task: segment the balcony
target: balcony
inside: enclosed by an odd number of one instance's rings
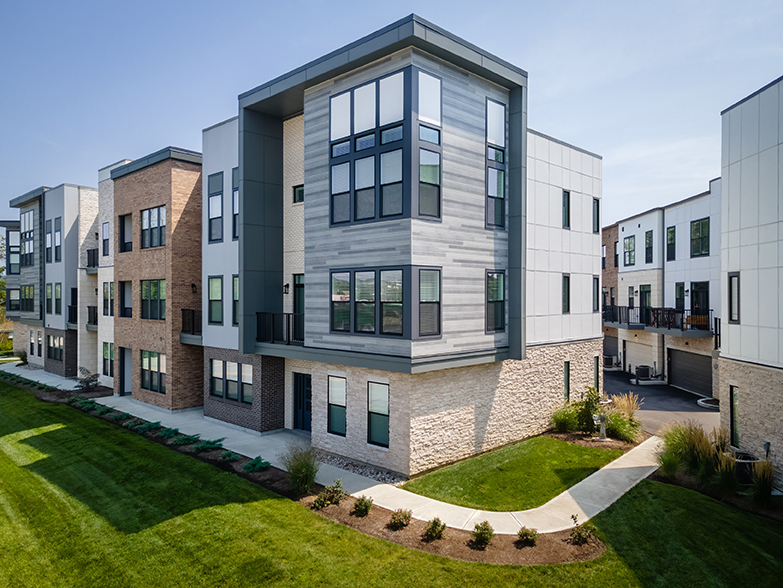
[[[89,270],[97,270],[99,263],[99,251],[96,247],[95,249],[88,249],[87,252],[87,266],[86,266],[88,273],[97,273]]]
[[[78,306],[74,305],[69,305],[67,308],[68,313],[67,318],[67,322],[71,324],[78,324]]]
[[[273,313],[257,312],[257,342],[291,345],[304,345],[304,314],[282,313]]]
[[[98,306],[88,306],[87,309],[88,312],[86,328],[89,331],[97,331],[98,321]]]
[[[181,309],[182,311],[182,322],[181,333],[191,335],[202,335],[202,311],[200,310]]]
[[[667,335],[685,337],[713,337],[713,310],[696,311],[681,309],[645,307],[607,306],[603,310],[603,322],[605,326],[635,330],[643,330]]]

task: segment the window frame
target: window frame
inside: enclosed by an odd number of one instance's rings
[[[691,220],[690,227],[691,258],[706,257],[710,255],[710,216],[692,221]],[[694,238],[694,227],[699,226],[699,236]],[[698,242],[699,246],[699,252],[694,254],[694,245]],[[706,237],[703,233],[703,229],[706,223],[707,232]],[[705,242],[706,244],[706,252],[705,249]]]
[[[28,210],[20,214],[20,267],[28,267],[35,265],[35,219],[34,210]]]
[[[728,272],[728,290],[727,294],[728,302],[728,324],[741,324],[741,315],[740,311],[741,307],[741,290],[740,271]],[[736,282],[736,296],[733,289],[733,288],[733,282]],[[733,310],[736,302],[736,316]]]
[[[596,234],[600,233],[600,199],[593,197],[593,233]]]
[[[623,250],[624,254],[623,261],[623,266],[628,267],[635,266],[635,235],[631,235],[624,238],[623,245]]]
[[[327,377],[327,433],[344,437],[347,435],[347,401],[348,397],[347,382],[347,377],[328,374]],[[344,400],[342,405],[332,402],[333,398],[332,393],[332,382],[338,380],[342,380],[344,388]],[[333,424],[333,407],[339,409],[341,408],[343,416],[342,423],[343,426],[341,431],[336,429]]]
[[[45,287],[45,314],[50,315],[52,314],[52,310],[53,306],[52,302],[53,296],[53,283],[47,283]]]
[[[292,204],[300,204],[304,202],[304,185],[302,184],[292,186],[293,198]]]
[[[667,252],[666,257],[666,261],[676,261],[676,226],[670,226],[666,228],[667,243],[666,241]]]
[[[140,249],[151,249],[166,246],[166,228],[167,218],[164,205],[159,206],[140,210],[141,222],[141,238]],[[143,226],[145,213],[147,213],[148,223],[148,228],[144,230]],[[153,214],[155,218],[156,226],[152,228]],[[147,245],[145,245],[145,230],[148,237],[147,241]],[[153,244],[155,235],[157,235],[157,244]],[[164,221],[161,225],[161,217]]]
[[[570,402],[570,370],[570,360],[568,360],[563,363],[564,390],[564,399],[566,403]]]
[[[506,329],[506,303],[507,299],[506,290],[506,270],[492,269],[494,270],[485,270],[485,334],[503,333]],[[490,296],[489,281],[492,274],[502,277],[502,293],[503,295],[502,300],[490,300]],[[498,328],[497,322],[493,323],[494,327],[490,329],[490,316],[497,318],[498,312],[490,312],[490,305],[493,305],[492,308],[499,303],[501,310],[499,314],[502,319],[502,328]]]
[[[109,245],[110,247],[110,223],[105,221],[102,225],[102,256],[108,256],[110,253]]]
[[[119,246],[120,252],[132,252],[133,248],[133,234],[132,213],[122,215],[118,215],[119,235]]]
[[[389,440],[390,425],[389,427],[390,407],[390,387],[388,383],[368,381],[367,384],[367,443],[376,446],[388,448],[390,439]],[[372,401],[371,396],[373,387],[381,387],[385,388],[386,396],[386,413],[380,413],[371,410]],[[384,422],[385,418],[385,432],[386,444],[373,439],[373,429],[374,431],[373,421],[380,422]]]
[[[52,219],[46,219],[45,222],[45,263],[48,264],[52,263],[53,238],[52,229]]]
[[[21,288],[6,288],[7,295],[7,299],[6,308],[7,312],[21,312]]]
[[[562,273],[562,314],[570,314],[570,309],[571,305],[570,302],[571,294],[570,281],[570,277],[571,277],[569,273]]]
[[[484,151],[485,159],[485,228],[493,230],[506,230],[506,220],[507,208],[506,204],[507,196],[508,177],[506,173],[506,168],[508,144],[507,128],[508,118],[508,105],[488,97],[485,100],[485,147]],[[489,140],[489,132],[490,102],[503,107],[504,145],[499,145]],[[490,168],[503,176],[502,185],[504,194],[496,196],[490,195]],[[503,156],[501,162],[489,157],[490,149],[501,152]],[[498,206],[502,208],[500,216],[500,224],[496,223]],[[492,211],[492,218],[490,221],[490,211]]]
[[[209,275],[207,281],[208,289],[208,325],[224,325],[223,299],[223,275]],[[212,299],[212,284],[213,280],[219,280],[219,285],[220,299]],[[213,303],[219,303],[220,320],[214,320]]]
[[[649,264],[653,263],[654,256],[653,253],[654,243],[654,239],[653,230],[645,231],[645,264]]]
[[[232,277],[232,325],[236,327],[239,323],[238,319],[239,317],[239,275],[235,273]]]
[[[57,281],[54,285],[54,315],[62,315],[62,283]]]
[[[161,352],[157,352],[146,350],[140,350],[141,369],[140,388],[161,394],[166,394],[166,354]],[[145,370],[144,365],[144,354],[147,354],[148,365],[149,367]],[[157,361],[157,370],[152,369],[153,355]],[[148,385],[145,387],[145,371],[150,373],[147,374],[147,378]]]
[[[114,377],[114,342],[103,342],[103,362],[102,369],[103,367],[102,375],[109,377]]]
[[[239,168],[237,167],[232,169],[232,240],[239,240]]]
[[[207,182],[207,240],[208,244],[217,243],[222,243],[224,240],[224,225],[223,221],[224,211],[224,203],[223,198],[224,188],[223,184],[224,180],[222,171],[208,175]],[[212,217],[212,198],[216,198],[218,202],[217,209],[220,215]],[[213,236],[213,227],[219,227],[219,237]],[[219,189],[212,189],[211,185],[214,179],[214,183],[219,184]],[[233,188],[232,190],[232,201],[233,199]],[[213,225],[213,221],[216,221]]]
[[[166,279],[153,279],[151,280],[141,280],[140,289],[141,310],[140,317],[145,320],[166,320]],[[157,297],[153,298],[152,294],[153,288],[153,282],[157,288]],[[144,299],[145,287],[145,283],[149,298]],[[146,304],[146,312],[145,309],[145,302]]]
[[[415,338],[422,339],[427,339],[442,336],[442,269],[433,267],[419,267],[417,272],[415,272],[416,284],[416,289],[418,296],[417,328],[413,330],[419,335]],[[422,280],[422,272],[437,272],[437,301],[422,301],[422,294],[421,290]],[[423,305],[432,306],[436,308],[437,317],[436,322],[438,331],[434,332],[422,333],[421,327],[422,323],[421,317]]]
[[[7,257],[7,266],[6,271],[8,275],[19,275],[21,270],[21,259],[22,261],[21,246],[22,240],[20,231],[16,229],[9,229],[6,233]],[[16,246],[11,242],[16,240]],[[15,234],[15,238],[11,237]]]
[[[600,299],[600,281],[599,277],[594,275],[592,280],[593,300],[593,313],[596,313],[600,311],[601,302]]]
[[[571,192],[570,190],[562,189],[562,228],[567,230],[571,230],[571,204],[570,200]]]
[[[56,217],[54,220],[54,262],[58,263],[62,261],[62,217]]]

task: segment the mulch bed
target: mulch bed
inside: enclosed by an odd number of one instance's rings
[[[561,433],[553,431],[549,431],[542,434],[544,436],[568,442],[574,444],[586,447],[596,447],[606,449],[619,449],[626,452],[632,449],[652,436],[644,431],[640,431],[639,440],[635,443],[630,443],[623,441],[611,439],[601,442],[594,440],[597,435],[582,433]]]

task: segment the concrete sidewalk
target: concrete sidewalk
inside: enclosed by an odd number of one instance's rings
[[[559,531],[574,527],[570,515],[577,514],[580,523],[588,520],[608,507],[640,481],[657,469],[657,447],[660,439],[652,437],[540,507],[518,512],[496,512],[479,510],[453,505],[415,494],[327,464],[320,464],[317,480],[318,484],[329,485],[341,478],[345,490],[356,497],[364,495],[372,498],[375,505],[392,510],[402,508],[411,510],[414,518],[426,521],[438,516],[448,527],[471,530],[477,522],[488,520],[498,534],[516,534],[521,526],[534,528],[543,533]],[[124,397],[115,396],[95,399],[100,403],[149,421],[160,421],[163,426],[178,428],[184,434],[200,434],[203,439],[224,438],[223,447],[252,458],[260,455],[274,466],[284,470],[281,458],[290,445],[309,446],[309,435],[286,430],[262,434],[250,432],[204,417],[202,408],[173,413]]]
[[[18,366],[14,363],[0,364],[0,370],[9,373],[14,374],[32,381],[36,381],[45,385],[57,387],[62,390],[75,390],[79,380],[64,377],[44,371],[44,369],[37,366],[33,367],[29,365],[25,366]]]

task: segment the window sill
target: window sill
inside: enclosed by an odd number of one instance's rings
[[[220,403],[249,410],[253,407],[252,403],[243,402],[243,401],[229,399],[224,397],[215,395],[210,392],[209,399]]]

